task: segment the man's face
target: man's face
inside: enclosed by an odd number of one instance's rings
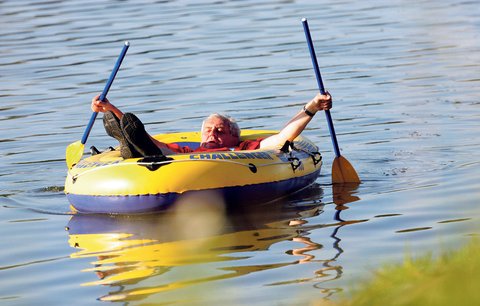
[[[239,142],[239,138],[231,135],[230,127],[229,122],[224,122],[221,118],[213,117],[204,122],[201,138],[202,146],[208,148],[235,147]]]

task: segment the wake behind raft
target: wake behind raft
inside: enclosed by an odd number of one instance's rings
[[[82,213],[99,213],[124,214],[154,212],[164,210],[172,205],[182,194],[200,191],[212,191],[221,194],[227,204],[238,205],[245,203],[261,203],[275,200],[302,189],[314,183],[320,172],[322,159],[317,146],[305,137],[300,135],[288,146],[281,149],[263,149],[244,151],[206,152],[168,155],[167,160],[154,157],[123,159],[119,150],[113,150],[93,155],[80,161],[68,171],[65,186],[65,192],[73,210]],[[193,148],[199,145],[201,134],[197,132],[181,132],[183,133],[162,134],[154,136],[158,140],[167,143],[176,143],[182,146],[188,145]],[[277,131],[257,130],[242,130],[241,140],[256,139],[273,135]]]

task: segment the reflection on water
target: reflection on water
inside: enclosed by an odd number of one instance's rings
[[[361,199],[355,195],[360,184],[356,183],[346,183],[342,184],[332,184],[332,193],[333,201],[337,206],[338,211],[346,208],[342,206],[347,203],[354,202]]]
[[[84,0],[56,1],[0,0],[0,100],[0,233],[0,302],[20,305],[59,304],[74,300],[80,305],[90,305],[99,296],[121,299],[121,294],[165,287],[161,301],[178,301],[185,294],[213,288],[227,297],[215,305],[298,305],[302,298],[334,295],[382,263],[402,259],[406,246],[415,254],[459,247],[468,237],[479,233],[480,199],[479,83],[480,53],[479,27],[480,13],[477,1],[385,1],[310,1],[226,1],[184,0],[180,1]],[[65,147],[80,138],[90,115],[89,100],[102,89],[124,39],[131,41],[131,47],[108,97],[124,110],[136,113],[153,133],[197,130],[203,117],[212,112],[225,112],[235,117],[244,129],[278,129],[314,95],[316,85],[300,19],[308,17],[325,83],[334,98],[332,114],[342,151],[360,175],[364,183],[348,192],[349,186],[329,186],[330,164],[334,157],[324,116],[317,116],[304,134],[319,146],[326,166],[314,187],[302,192],[303,198],[280,203],[281,207],[249,208],[244,213],[226,211],[220,204],[207,211],[200,205],[183,205],[184,212],[138,218],[73,216],[70,224],[71,244],[79,243],[73,257],[62,230],[71,215],[63,190],[65,175]],[[103,149],[113,144],[97,121],[87,143]],[[160,293],[127,297],[154,303]],[[268,241],[256,241],[256,230]],[[74,240],[90,234],[96,239]],[[152,249],[145,261],[140,253]],[[314,203],[318,213],[310,212]],[[182,288],[168,290],[174,284]],[[103,285],[78,286],[82,283]]]
[[[236,211],[225,211],[221,198],[212,193],[202,193],[179,200],[172,209],[164,214],[132,216],[88,215],[73,215],[67,226],[69,234],[69,244],[76,249],[71,258],[93,258],[92,266],[82,271],[96,274],[97,280],[86,282],[85,286],[100,285],[109,286],[114,290],[99,299],[105,301],[126,301],[144,299],[151,296],[155,299],[160,299],[154,295],[169,291],[181,290],[181,294],[177,294],[177,299],[199,299],[191,286],[205,283],[213,288],[214,282],[296,265],[315,262],[322,266],[309,277],[281,282],[274,282],[269,285],[284,285],[292,283],[313,282],[319,289],[321,283],[342,277],[342,266],[336,261],[343,252],[338,234],[339,228],[356,221],[345,221],[340,218],[340,209],[331,223],[309,226],[309,219],[323,213],[323,204],[310,201],[309,204],[295,205],[295,201],[262,205],[242,208]],[[274,262],[262,263],[255,259],[264,251],[284,241],[294,242],[296,247],[283,252],[280,259]],[[329,247],[313,241],[309,236],[310,229],[330,226],[333,243]],[[324,291],[325,298],[338,290],[331,288]],[[348,199],[349,190],[342,195]],[[326,248],[330,250],[324,254],[322,250]],[[332,249],[335,255],[328,255]]]

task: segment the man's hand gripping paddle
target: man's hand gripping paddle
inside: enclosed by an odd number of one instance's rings
[[[81,141],[77,141],[67,146],[66,151],[66,161],[68,169],[70,169],[79,162],[83,155],[84,150],[84,146],[86,142],[94,123],[98,113],[93,111],[89,122],[84,133]],[[117,73],[124,58],[129,47],[129,42],[126,41],[120,54],[108,80],[99,98],[100,101],[104,101],[110,88]]]
[[[360,178],[351,164],[345,157],[341,156],[337,140],[331,115],[329,110],[326,110],[325,112],[329,129],[332,142],[336,156],[332,165],[332,183],[360,183]],[[306,18],[302,18],[302,22],[309,49],[312,62],[314,68],[319,89],[321,94],[325,94],[325,91],[320,72],[314,48],[309,29],[308,23]]]

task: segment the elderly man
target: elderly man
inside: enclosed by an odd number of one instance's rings
[[[203,121],[201,132],[201,145],[195,149],[188,147],[181,147],[176,144],[166,144],[155,139],[146,132],[143,124],[134,114],[121,111],[107,99],[103,102],[99,100],[99,95],[92,99],[91,107],[93,111],[105,113],[103,120],[108,135],[115,138],[119,141],[122,158],[129,158],[178,153],[185,153],[203,151],[248,150],[270,147],[282,147],[286,141],[293,141],[306,127],[317,111],[328,110],[332,107],[332,101],[330,93],[324,95],[318,94],[299,111],[285,126],[279,133],[262,139],[240,141],[240,129],[233,118],[216,113],[211,115]]]

